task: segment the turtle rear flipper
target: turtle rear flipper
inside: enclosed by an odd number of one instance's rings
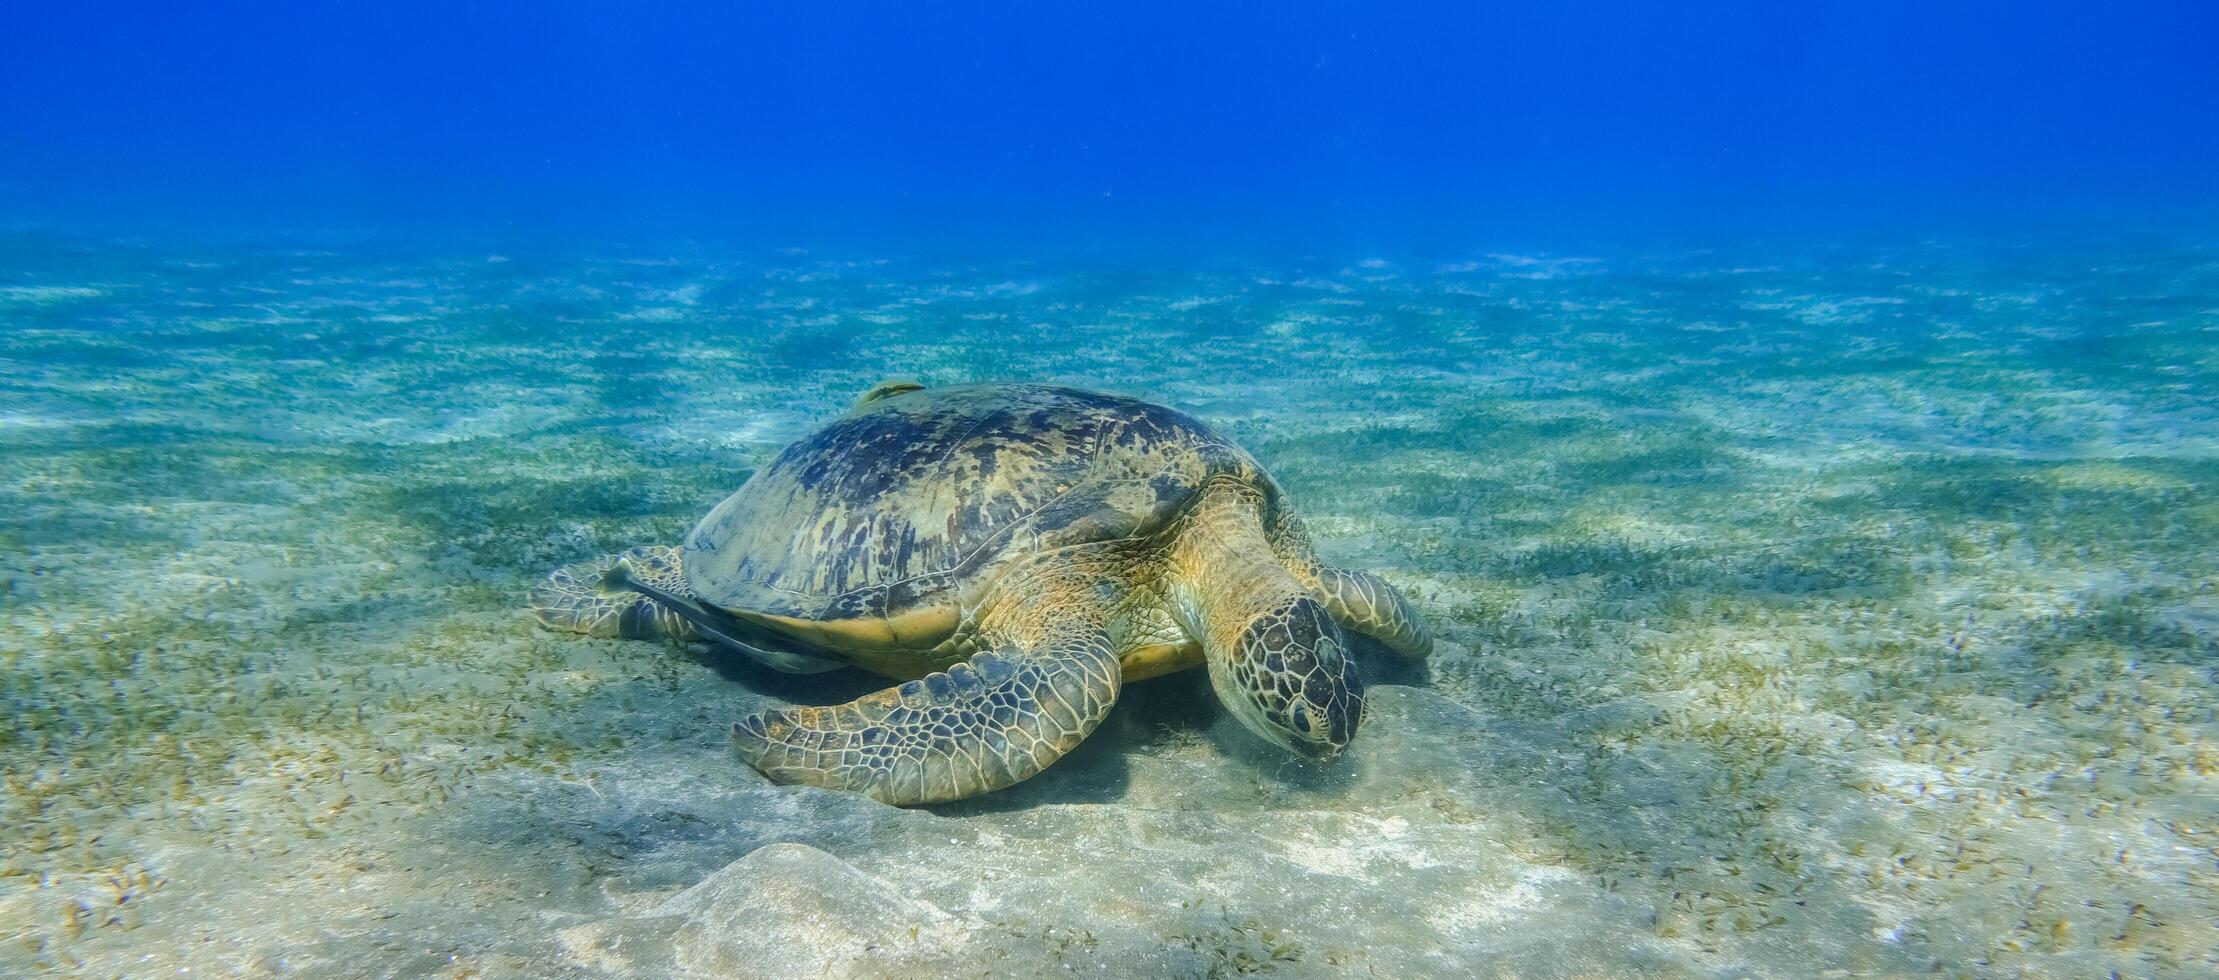
[[[632,586],[634,581],[663,582],[684,589],[676,548],[639,547],[559,568],[527,594],[536,618],[547,627],[599,638],[657,639],[666,638],[683,642],[699,638],[688,620]]]
[[[697,640],[715,643],[780,672],[803,674],[821,673],[845,666],[837,661],[776,649],[754,642],[753,630],[729,614],[701,605],[686,582],[677,548],[648,546],[557,569],[528,596],[536,616],[546,626],[603,638]]]

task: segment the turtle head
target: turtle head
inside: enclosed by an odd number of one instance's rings
[[[1207,659],[1211,683],[1221,701],[1244,725],[1261,736],[1309,759],[1332,759],[1350,743],[1363,717],[1362,684],[1350,661],[1344,636],[1319,603],[1305,595],[1271,605],[1243,624],[1231,642],[1218,644]]]

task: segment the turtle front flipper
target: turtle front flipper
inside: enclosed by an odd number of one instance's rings
[[[635,580],[662,585],[665,590],[690,595],[680,568],[676,548],[645,546],[558,568],[529,592],[528,599],[536,617],[544,626],[600,638],[658,639],[667,638],[683,642],[698,638],[687,619],[632,586]]]
[[[1416,661],[1431,655],[1433,635],[1421,614],[1399,591],[1373,573],[1340,569],[1322,564],[1315,555],[1306,526],[1291,510],[1281,508],[1267,530],[1271,549],[1295,576],[1315,595],[1338,626],[1374,639],[1399,656]]]
[[[1424,619],[1400,592],[1373,573],[1323,567],[1316,570],[1314,588],[1321,595],[1325,609],[1342,628],[1371,637],[1401,657],[1416,660],[1430,656],[1434,638]]]
[[[1084,740],[1109,713],[1122,687],[1122,674],[1103,617],[1087,609],[1054,609],[1067,593],[1046,592],[1021,600],[1047,617],[988,634],[1006,637],[998,650],[978,653],[970,661],[837,706],[780,708],[750,716],[734,726],[733,741],[739,755],[774,781],[855,791],[892,805],[913,805],[962,799],[1011,786],[1044,770]]]

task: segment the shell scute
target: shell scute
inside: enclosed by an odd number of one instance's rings
[[[1261,478],[1252,457],[1202,423],[1175,410],[1124,397],[1040,385],[980,385],[908,391],[897,397],[871,400],[790,447],[708,515],[685,540],[684,568],[696,594],[729,609],[824,623],[882,618],[951,601],[953,591],[1012,552],[1145,534],[1176,518],[1210,477],[1227,472]]]

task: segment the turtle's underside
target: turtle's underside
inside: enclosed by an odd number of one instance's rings
[[[1276,484],[1246,452],[1188,415],[1137,400],[1046,385],[978,385],[931,389],[897,381],[872,388],[850,413],[790,447],[702,520],[679,548],[643,548],[554,572],[530,597],[542,623],[594,635],[702,639],[726,645],[777,669],[803,674],[853,665],[907,682],[843,705],[778,709],[745,718],[732,733],[740,754],[774,780],[850,789],[899,805],[951,800],[1004,788],[1039,772],[1084,739],[1106,716],[1125,682],[1205,663],[1217,696],[1252,730],[1307,757],[1331,757],[1348,743],[1362,717],[1362,696],[1341,629],[1362,632],[1404,657],[1425,657],[1432,643],[1424,622],[1394,589],[1372,575],[1322,566]]]

